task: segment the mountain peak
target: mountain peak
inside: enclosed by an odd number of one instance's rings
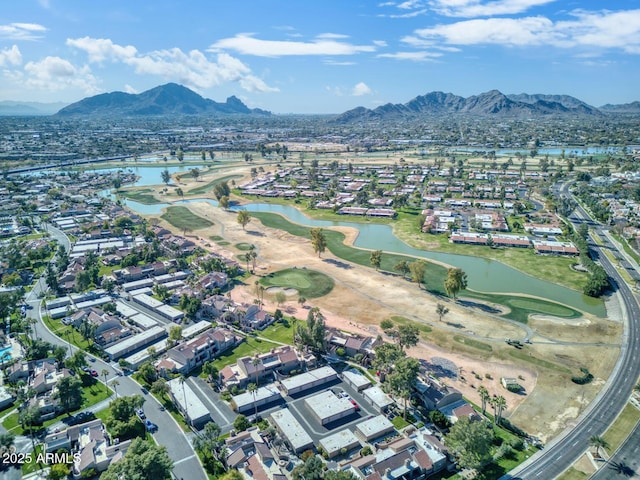
[[[150,116],[181,115],[254,114],[267,115],[271,113],[259,109],[251,110],[240,100],[236,96],[229,97],[225,103],[219,103],[203,97],[185,86],[175,83],[168,83],[153,88],[139,94],[129,94],[122,92],[107,93],[89,97],[68,106],[58,111],[57,115],[69,116],[73,115],[96,116]]]

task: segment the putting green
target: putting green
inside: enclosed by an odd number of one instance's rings
[[[260,282],[263,286],[270,287],[292,288],[297,290],[301,296],[311,299],[320,297],[328,294],[334,288],[334,282],[332,278],[320,272],[314,270],[290,268],[274,272],[261,279]]]

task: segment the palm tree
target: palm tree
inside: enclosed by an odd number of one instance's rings
[[[108,391],[107,378],[109,373],[110,372],[106,369],[102,369],[101,372],[101,374],[104,378],[104,382],[107,393]]]
[[[496,413],[495,422],[499,425],[501,421],[503,412],[506,408],[506,399],[502,396],[497,396],[499,397],[494,397],[494,408],[496,409]]]
[[[480,386],[478,389],[478,393],[480,397],[482,404],[482,414],[485,415],[487,402],[491,398],[488,391],[484,386]]]
[[[602,437],[600,436],[592,436],[589,440],[590,447],[591,446],[595,446],[596,448],[596,455],[601,458],[602,458],[601,454],[600,453],[600,448],[606,449],[610,448],[610,446],[606,440]]]
[[[257,412],[256,393],[258,388],[256,384],[252,383],[250,383],[247,388],[248,392],[252,393],[253,398],[254,408],[254,415],[257,419]]]
[[[116,398],[118,397],[117,388],[118,385],[119,387],[119,383],[118,380],[113,380],[112,385],[114,388]]]
[[[261,363],[260,358],[256,355],[252,360],[252,364],[254,368],[255,376],[255,380],[256,386],[259,384],[258,370],[257,366]]]

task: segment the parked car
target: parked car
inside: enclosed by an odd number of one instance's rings
[[[95,370],[90,370],[90,375],[94,377],[98,377],[98,372]]]
[[[357,410],[361,409],[360,408],[358,404],[357,404],[355,400],[351,399],[349,399],[352,404],[355,408]]]
[[[146,416],[142,408],[141,408],[137,410],[136,413],[141,420],[145,420],[146,418]]]
[[[157,425],[153,423],[149,420],[145,420],[145,426],[146,430],[152,433],[158,430],[158,429]]]

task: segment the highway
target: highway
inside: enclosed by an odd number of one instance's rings
[[[206,480],[207,476],[194,451],[189,438],[193,433],[185,434],[171,415],[166,411],[160,410],[160,405],[151,394],[146,394],[141,390],[141,386],[133,379],[127,376],[122,376],[119,368],[100,359],[87,355],[91,361],[90,366],[100,373],[99,381],[103,381],[104,377],[101,373],[104,370],[108,371],[107,382],[116,391],[118,396],[125,396],[137,394],[142,395],[145,399],[144,409],[147,417],[158,426],[158,430],[153,435],[156,442],[166,447],[170,458],[174,461],[173,473],[178,478],[198,480]],[[38,297],[48,288],[44,278],[39,278],[34,287],[27,295],[26,302],[31,308],[27,309],[27,314],[36,320],[34,332],[38,338],[56,345],[61,345],[74,352],[78,349],[53,333],[47,328],[42,320],[41,310],[42,300]],[[52,237],[65,247],[68,253],[70,249],[69,240],[63,232],[49,225],[48,230]],[[117,387],[113,385],[114,380],[118,382]]]
[[[527,480],[536,479],[555,479],[574,463],[589,448],[589,439],[594,436],[601,436],[614,421],[627,403],[635,383],[640,375],[640,364],[638,360],[640,353],[640,308],[636,298],[602,250],[604,248],[614,249],[615,246],[608,244],[601,247],[590,241],[590,250],[594,261],[599,261],[609,276],[613,287],[618,291],[624,310],[623,314],[625,326],[621,346],[621,352],[613,372],[600,393],[580,417],[574,427],[566,430],[551,442],[541,451],[502,478]],[[589,215],[578,205],[570,220],[575,227],[585,222],[602,237],[601,230],[605,227],[592,221]],[[568,183],[560,187],[556,186],[556,195],[570,196]],[[640,442],[639,438],[635,435],[635,443]]]

